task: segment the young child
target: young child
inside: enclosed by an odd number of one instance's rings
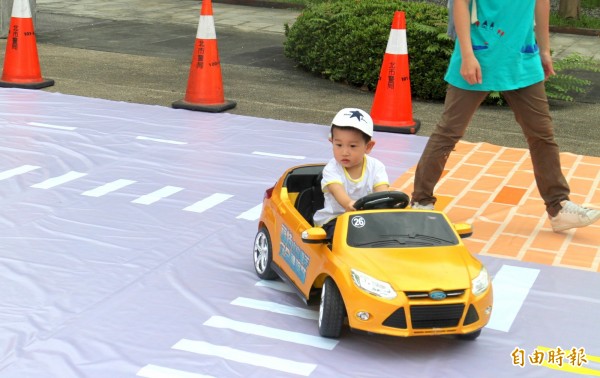
[[[332,238],[336,219],[342,212],[355,210],[353,206],[356,200],[370,193],[389,190],[388,177],[383,163],[372,157],[368,156],[376,142],[371,139],[373,134],[373,122],[369,114],[362,110],[354,108],[344,108],[338,112],[332,121],[329,139],[333,148],[333,157],[324,168],[321,186],[324,193],[324,208],[317,211],[313,218],[315,226],[322,226],[326,231],[328,236]]]

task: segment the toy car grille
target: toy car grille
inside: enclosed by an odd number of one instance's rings
[[[413,299],[424,299],[429,298],[429,292],[423,291],[408,291],[404,293],[408,298]],[[464,294],[465,290],[463,289],[459,289],[461,290],[454,290],[444,291],[444,292],[448,298],[453,298],[458,297]]]
[[[451,304],[449,305],[427,305],[411,306],[410,311],[413,329],[438,328],[457,327],[464,311],[464,304]]]

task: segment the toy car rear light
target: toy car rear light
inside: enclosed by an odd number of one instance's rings
[[[264,199],[270,199],[272,195],[274,188],[275,187],[272,187],[266,190],[264,195]]]

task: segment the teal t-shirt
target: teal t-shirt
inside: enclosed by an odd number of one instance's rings
[[[492,91],[502,91],[518,89],[540,82],[545,78],[534,31],[534,12],[536,0],[476,0],[478,22],[471,24],[471,41],[475,55],[480,64],[482,71],[482,84],[469,85],[460,74],[460,69],[462,61],[458,39],[456,40],[455,47],[445,78],[447,82],[454,86],[467,90]]]

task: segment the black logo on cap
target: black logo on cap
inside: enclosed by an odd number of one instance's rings
[[[364,119],[364,115],[359,111],[357,110],[353,110],[355,111],[352,111],[348,114],[346,115],[349,115],[349,118],[356,118],[360,121],[364,121],[366,122]]]

